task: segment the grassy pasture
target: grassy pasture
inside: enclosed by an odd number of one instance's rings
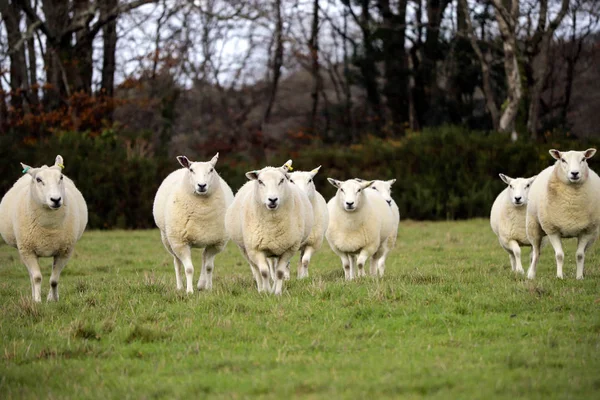
[[[80,399],[93,398],[145,399],[156,398],[369,398],[569,398],[596,399],[600,390],[600,245],[596,244],[588,253],[585,281],[575,281],[575,241],[566,241],[565,280],[556,279],[552,247],[544,248],[535,283],[511,274],[508,256],[499,246],[485,219],[456,222],[401,222],[398,244],[388,260],[386,278],[344,282],[341,264],[326,245],[313,259],[308,280],[295,280],[295,269],[280,298],[256,292],[250,270],[232,243],[216,260],[213,292],[188,295],[176,291],[172,261],[161,245],[158,231],[86,231],[61,279],[59,303],[32,304],[28,275],[14,248],[0,244],[0,399],[67,398]],[[49,260],[43,260],[43,299],[49,288]],[[199,275],[200,252],[195,252],[196,280]],[[526,249],[523,258],[526,267],[528,254]]]

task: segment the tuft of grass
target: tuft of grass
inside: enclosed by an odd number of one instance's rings
[[[537,279],[532,282],[511,272],[507,253],[501,249],[486,219],[455,222],[401,222],[397,246],[389,256],[384,279],[369,277],[346,283],[340,262],[325,243],[309,266],[309,278],[299,282],[295,277],[296,256],[292,261],[292,279],[285,283],[282,297],[257,293],[250,269],[232,243],[215,259],[214,291],[189,294],[176,290],[171,256],[163,249],[158,231],[88,231],[77,246],[76,255],[61,275],[59,303],[31,302],[30,281],[15,249],[0,245],[0,366],[0,398],[7,399],[68,398],[176,398],[195,397],[272,399],[298,397],[315,399],[394,398],[596,398],[599,387],[600,297],[598,293],[600,244],[591,247],[586,258],[586,279],[575,281],[575,242],[565,241],[565,280],[555,279],[554,255],[549,245],[543,249]],[[51,262],[42,261],[43,293],[47,293]],[[199,276],[201,251],[194,251],[194,289]],[[529,258],[524,248],[523,262]]]

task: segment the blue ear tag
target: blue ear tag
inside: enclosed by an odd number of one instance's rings
[[[31,168],[28,166],[24,168],[22,172],[23,174],[27,173],[27,171]]]

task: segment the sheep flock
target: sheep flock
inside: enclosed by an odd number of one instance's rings
[[[187,293],[193,293],[194,268],[191,248],[204,248],[197,290],[211,290],[217,256],[230,240],[235,243],[249,266],[258,291],[282,295],[285,281],[290,279],[290,261],[298,253],[297,280],[309,277],[309,264],[326,239],[334,253],[340,257],[345,280],[366,277],[367,263],[370,263],[369,274],[378,279],[384,277],[386,259],[396,243],[400,219],[399,209],[390,192],[396,179],[364,180],[354,176],[342,181],[328,176],[327,181],[336,188],[336,194],[327,202],[314,186],[321,167],[292,172],[292,159],[278,167],[267,166],[246,173],[247,182],[235,193],[217,172],[218,153],[211,160],[194,162],[183,156],[176,157],[180,167],[163,180],[154,198],[153,215],[166,251],[173,257],[177,290],[184,290],[183,273]],[[577,237],[576,264],[576,279],[583,279],[586,250],[597,240],[600,232],[600,178],[586,163],[596,154],[595,148],[582,151],[549,150],[556,163],[530,178],[512,178],[500,173],[500,178],[507,186],[494,201],[490,214],[490,225],[501,246],[508,253],[512,272],[525,274],[521,259],[521,246],[532,247],[527,278],[534,280],[543,242],[549,242],[554,250],[558,278],[563,278],[564,255],[561,239]],[[83,196],[72,181],[63,174],[64,162],[59,154],[53,166],[31,167],[22,163],[23,175],[4,196],[0,204],[0,235],[7,244],[16,248],[29,273],[33,300],[40,303],[42,278],[38,258],[53,257],[48,301],[57,301],[59,278],[87,224],[87,207]]]

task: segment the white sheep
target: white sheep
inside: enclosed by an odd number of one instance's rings
[[[41,303],[41,287],[42,277],[38,257],[53,257],[53,263],[50,284],[51,288],[47,298],[48,302],[59,300],[58,284],[61,272],[71,257],[76,243],[82,236],[88,221],[87,205],[82,195],[73,182],[62,173],[63,159],[58,155],[53,166],[49,167],[45,165],[37,169],[21,163],[24,174],[5,195],[0,203],[0,234],[6,243],[18,249],[21,259],[27,268],[30,276],[33,300]]]
[[[236,243],[249,263],[259,291],[272,291],[277,295],[281,294],[288,262],[310,235],[313,224],[313,211],[307,196],[295,185],[290,183],[287,168],[266,167],[262,169],[248,172],[246,176],[250,181],[243,185],[237,193],[226,215],[226,227],[232,241]],[[273,277],[274,285],[272,290],[269,276]],[[292,164],[289,160],[286,165]]]
[[[527,205],[530,187],[536,178],[536,176],[529,178],[511,178],[503,174],[499,174],[500,178],[508,185],[497,197],[492,206],[490,217],[490,224],[493,231],[497,236],[501,246],[508,252],[511,265],[511,270],[519,273],[524,274],[521,259],[521,251],[520,246],[529,246],[531,245],[527,237],[525,224]]]
[[[373,257],[372,263],[378,266],[381,259],[385,260],[388,250],[388,239],[393,231],[394,224],[392,210],[382,196],[371,190],[364,190],[373,185],[372,181],[359,182],[353,179],[342,182],[328,177],[329,182],[338,189],[336,195],[328,202],[329,222],[326,237],[333,251],[340,257],[344,271],[346,280],[352,280],[354,276],[354,267],[358,267],[357,276],[365,276],[364,264],[369,258]]]
[[[167,251],[173,256],[177,289],[183,289],[180,271],[183,266],[186,277],[186,292],[192,294],[194,268],[192,263],[191,248],[204,248],[201,273],[197,285],[198,290],[211,290],[215,256],[223,250],[228,240],[225,228],[225,212],[233,200],[233,194],[229,186],[218,174],[215,168],[218,158],[218,153],[208,162],[191,162],[185,155],[176,158],[183,167],[169,174],[159,187],[154,200],[153,211],[155,223],[159,227],[162,241]]]
[[[298,278],[300,279],[308,277],[308,268],[312,255],[321,248],[326,230],[328,225],[328,213],[327,204],[324,198],[316,189],[314,183],[314,178],[321,168],[320,166],[309,172],[297,171],[290,174],[290,182],[295,184],[307,195],[312,207],[314,224],[311,232],[305,243],[300,246],[300,256],[298,268]]]
[[[554,165],[543,170],[538,176],[531,186],[527,208],[526,225],[527,236],[532,245],[532,258],[530,267],[527,275],[529,279],[534,279],[536,275],[536,269],[539,259],[542,237],[547,236],[555,251],[558,278],[563,278],[563,270],[564,254],[560,238],[568,238],[577,237],[578,241],[576,253],[577,279],[583,279],[585,252],[598,237],[600,230],[600,177],[587,165],[587,160],[594,156],[596,149],[591,148],[584,151],[572,151],[562,152],[552,149],[549,153],[557,160]]]

